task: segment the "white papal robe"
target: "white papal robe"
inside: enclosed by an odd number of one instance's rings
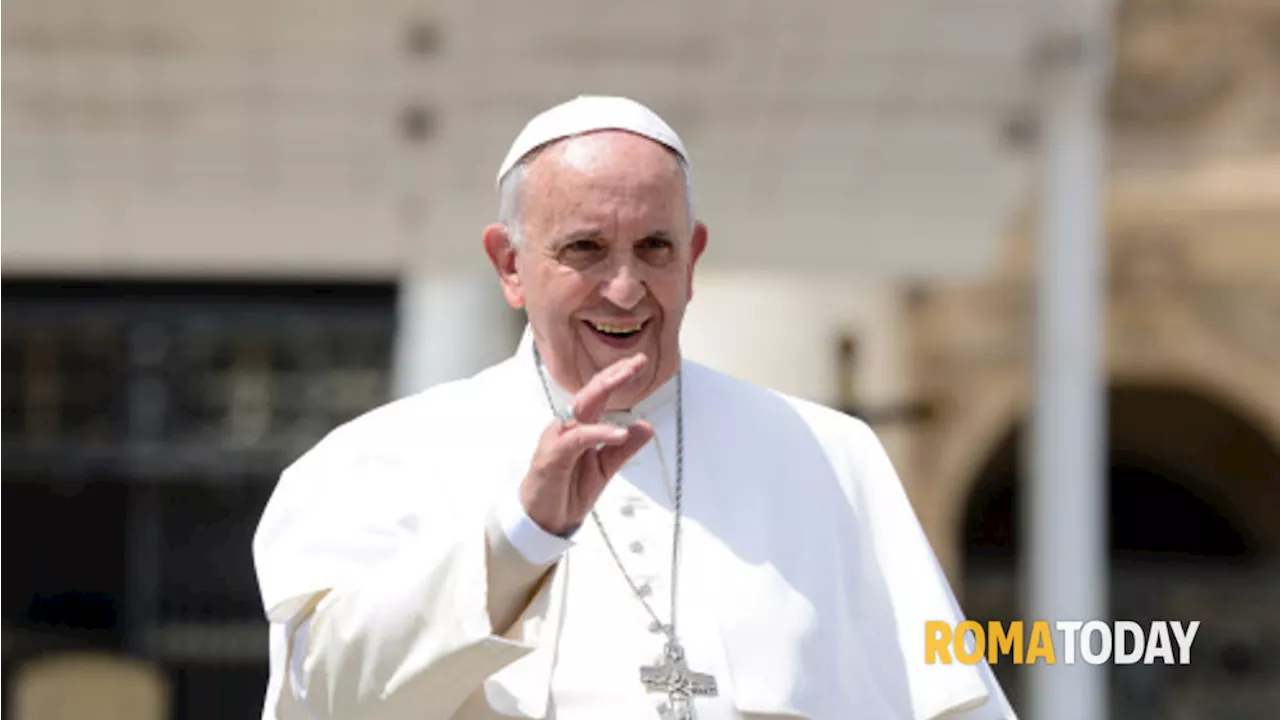
[[[551,410],[540,386],[528,331],[515,356],[467,380],[445,384],[377,409],[339,428],[284,472],[255,536],[254,550],[262,595],[271,626],[271,673],[264,718],[459,718],[654,719],[666,698],[643,690],[638,667],[657,661],[664,643],[590,521],[569,541],[530,535],[516,492]],[[684,509],[677,624],[692,669],[716,676],[719,696],[694,700],[701,720],[991,718],[1015,717],[987,665],[925,664],[925,621],[960,622],[963,618],[882,446],[867,425],[842,413],[749,384],[684,361]],[[612,480],[595,506],[621,560],[661,619],[668,620],[676,437],[674,380],[615,421],[645,416],[657,434]],[[507,571],[541,580],[507,631],[496,634],[488,609]],[[528,561],[551,548],[544,568]],[[569,396],[553,386],[557,404]]]

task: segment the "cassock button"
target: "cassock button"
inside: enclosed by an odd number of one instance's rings
[[[621,514],[626,517],[633,517],[635,514],[635,510],[634,506],[630,504],[627,504],[621,507]]]
[[[643,544],[639,541],[634,541],[629,545],[629,549],[634,553],[639,554],[643,552],[644,548]]]

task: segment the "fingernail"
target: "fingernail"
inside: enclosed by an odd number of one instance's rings
[[[621,439],[626,437],[628,431],[624,428],[617,427],[613,429],[611,435],[617,439]]]

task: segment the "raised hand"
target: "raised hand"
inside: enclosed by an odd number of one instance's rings
[[[554,420],[544,431],[519,491],[522,504],[528,516],[549,533],[566,536],[580,526],[610,479],[622,465],[652,438],[654,430],[647,421],[638,421],[625,428],[597,422],[607,406],[610,395],[628,381],[648,360],[642,353],[618,361],[596,374],[577,394],[571,402],[575,420],[563,425]]]

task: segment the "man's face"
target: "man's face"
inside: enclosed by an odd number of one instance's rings
[[[706,228],[691,222],[683,173],[670,150],[641,136],[619,131],[604,131],[564,140],[543,150],[528,166],[522,190],[522,243],[518,249],[503,251],[504,228],[493,226],[486,230],[485,245],[502,278],[507,299],[515,307],[526,307],[534,337],[552,376],[569,392],[576,392],[596,374],[621,358],[644,352],[649,361],[639,374],[612,397],[610,408],[629,408],[673,376],[679,366],[678,332],[691,294],[694,266],[706,243]]]

